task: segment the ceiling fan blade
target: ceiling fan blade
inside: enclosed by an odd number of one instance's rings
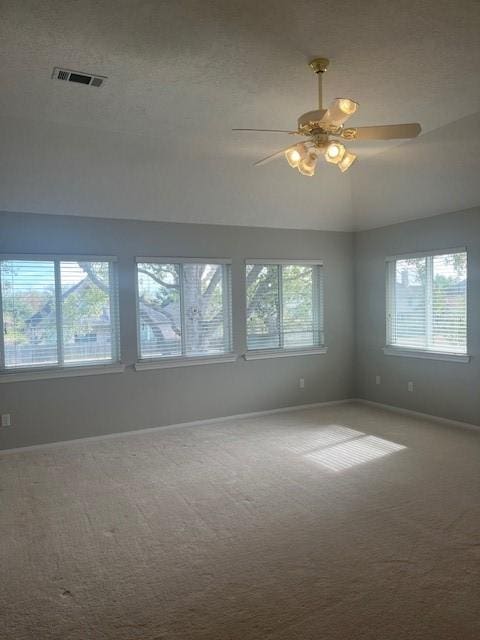
[[[400,139],[415,138],[421,133],[421,125],[417,123],[407,123],[405,124],[374,126],[361,127],[346,129],[341,134],[343,138],[353,140],[377,140]]]
[[[239,131],[260,132],[274,132],[291,134],[302,135],[297,131],[281,130],[261,129],[239,128],[235,128],[231,130],[234,131]]]
[[[280,156],[290,149],[296,146],[299,143],[295,143],[295,144],[290,145],[287,147],[275,152],[272,154],[256,162],[255,162],[253,166],[260,166],[269,162]]]

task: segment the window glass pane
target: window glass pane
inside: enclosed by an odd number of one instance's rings
[[[138,313],[140,348],[141,358],[166,357],[174,357],[182,354],[179,274],[180,266],[176,264],[138,263]]]
[[[389,286],[389,309],[388,318],[390,329],[391,344],[395,346],[451,353],[467,353],[467,256],[464,251],[452,254],[432,255],[416,258],[396,260],[390,268],[394,270],[394,277]]]
[[[114,336],[115,318],[111,318],[111,295],[110,268],[109,262],[87,262],[61,261],[60,266],[61,292],[62,298],[62,324],[64,360],[68,364],[104,361],[111,361],[114,356]]]
[[[5,367],[43,366],[57,363],[57,344],[55,294],[55,270],[53,261],[6,260],[1,262],[1,269]]]
[[[466,304],[466,253],[461,253],[446,255],[433,256],[433,287],[432,344],[435,349],[441,351],[466,352],[466,315],[467,311]]]
[[[395,345],[413,348],[425,348],[427,344],[426,303],[426,292],[427,262],[426,258],[414,258],[410,259],[397,260],[395,264],[395,301],[393,315],[392,338]]]
[[[226,288],[228,283],[224,281],[224,275],[229,267],[219,264],[197,264],[185,263],[183,267],[183,285],[185,328],[185,354],[189,356],[197,356],[224,353],[230,350],[229,321],[229,308]]]
[[[284,344],[285,348],[294,347],[307,347],[319,344],[318,317],[317,309],[318,305],[314,290],[314,272],[318,267],[298,265],[284,265],[282,277],[283,291],[283,326]]]
[[[280,326],[280,313],[278,265],[264,265],[252,264],[247,266],[246,271],[247,319],[247,344],[249,350],[276,348],[281,347]]]

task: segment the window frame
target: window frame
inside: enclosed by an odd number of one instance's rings
[[[442,249],[429,250],[395,255],[386,257],[385,262],[386,269],[385,280],[385,344],[383,351],[385,355],[448,361],[464,363],[470,363],[471,357],[468,352],[468,255],[467,246],[461,247],[450,247]],[[465,294],[466,316],[466,337],[465,352],[446,351],[423,348],[408,347],[392,344],[392,317],[395,312],[395,266],[397,261],[404,260],[456,254],[465,252],[467,273]]]
[[[320,334],[323,338],[321,344],[304,347],[293,346],[289,347],[281,346],[276,348],[248,349],[248,331],[246,314],[247,306],[247,285],[245,279],[244,296],[246,350],[244,356],[245,360],[254,360],[281,357],[315,355],[326,354],[328,350],[325,338],[325,291],[324,260],[320,259],[257,259],[249,258],[244,260],[244,276],[249,265],[269,265],[278,267],[292,265],[319,267],[319,280],[317,290],[313,289],[312,302],[312,312],[315,313],[314,304],[314,297],[318,298],[317,314]],[[282,281],[283,271],[279,268],[279,304],[280,326],[282,325],[283,309],[283,293]],[[282,331],[280,330],[280,341],[282,344],[284,337]]]
[[[57,334],[57,357],[59,362],[52,364],[27,366],[5,367],[5,360],[2,289],[0,271],[0,382],[20,381],[41,378],[51,378],[77,376],[91,374],[123,372],[124,368],[121,362],[120,341],[118,267],[117,256],[107,256],[75,254],[47,254],[0,253],[0,262],[9,261],[21,261],[30,262],[39,261],[52,262],[54,266],[54,292],[56,315],[55,323]],[[112,358],[108,360],[102,360],[97,363],[90,361],[83,363],[65,363],[63,359],[63,347],[60,266],[62,262],[109,262],[110,298],[110,313],[112,332]]]
[[[194,365],[223,363],[236,361],[238,357],[233,348],[233,312],[232,289],[232,259],[226,258],[203,257],[199,258],[171,256],[135,257],[135,311],[137,350],[137,359],[134,365],[135,371],[140,371],[164,368],[173,368]],[[225,308],[224,317],[224,332],[227,328],[226,343],[229,349],[223,353],[199,355],[189,355],[185,353],[185,321],[182,310],[180,319],[182,328],[181,345],[182,354],[174,356],[162,356],[142,357],[140,321],[138,263],[145,263],[179,265],[179,292],[183,291],[183,270],[182,265],[189,264],[205,264],[220,265],[227,268],[227,277],[222,278],[222,291]],[[182,300],[184,294],[180,293]],[[228,317],[228,323],[225,322]]]

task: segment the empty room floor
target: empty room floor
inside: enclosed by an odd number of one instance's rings
[[[465,639],[480,638],[480,431],[454,427],[352,403],[193,427],[173,428],[0,455],[1,546],[0,637],[4,640],[161,640],[213,639],[232,640]]]

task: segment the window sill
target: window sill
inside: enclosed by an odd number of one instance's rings
[[[143,360],[135,363],[134,367],[136,371],[141,371],[158,369],[184,367],[197,365],[235,362],[238,356],[235,354],[226,354],[226,355],[198,357],[188,357],[160,360]]]
[[[118,363],[113,364],[98,365],[82,366],[73,366],[61,368],[26,370],[19,371],[18,369],[11,372],[4,372],[0,373],[0,383],[7,383],[45,379],[72,377],[104,374],[123,373],[125,369],[125,365]]]
[[[324,354],[328,351],[328,347],[317,347],[319,348],[303,349],[304,350],[296,349],[287,349],[274,351],[268,350],[263,351],[262,350],[245,352],[244,356],[245,360],[251,360],[275,358],[295,356],[304,356]]]
[[[464,363],[469,363],[472,356],[465,354],[460,354],[440,352],[436,352],[421,350],[403,348],[399,348],[391,346],[387,346],[383,348],[384,354],[388,356],[395,356],[416,358],[448,361]]]

